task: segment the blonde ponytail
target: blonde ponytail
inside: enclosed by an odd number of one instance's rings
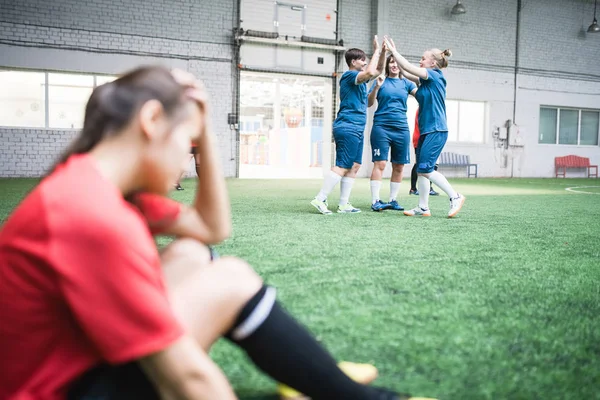
[[[438,67],[438,68],[442,69],[447,67],[448,65],[448,58],[452,56],[452,52],[450,49],[446,49],[442,51],[438,49],[432,49],[431,52],[432,53]]]

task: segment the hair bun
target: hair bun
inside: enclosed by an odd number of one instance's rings
[[[441,53],[447,57],[451,57],[452,55],[452,51],[450,49],[446,49]]]

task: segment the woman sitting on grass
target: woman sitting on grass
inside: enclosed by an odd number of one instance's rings
[[[212,261],[206,246],[226,239],[231,231],[230,209],[225,183],[218,165],[205,92],[190,74],[156,67],[140,68],[95,89],[87,103],[83,131],[52,172],[17,207],[0,232],[0,350],[3,365],[0,377],[0,399],[195,399],[226,400],[236,397],[225,376],[208,356],[209,347],[222,335],[243,349],[258,367],[274,378],[316,399],[400,399],[396,393],[355,382],[340,370],[331,356],[275,301],[275,289],[266,285],[243,260],[227,257]],[[187,164],[190,141],[196,142],[201,166],[195,206],[189,208],[164,197]],[[159,255],[151,233],[162,233],[179,237]],[[356,377],[364,383],[374,378],[372,367]]]

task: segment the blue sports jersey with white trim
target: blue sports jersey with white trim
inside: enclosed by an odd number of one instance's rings
[[[342,128],[346,127],[363,131],[367,120],[367,86],[366,82],[357,85],[355,81],[360,71],[350,70],[343,73],[340,82],[340,108],[336,119],[333,125],[334,128]]]
[[[409,93],[418,87],[414,83],[405,78],[391,78],[387,77],[377,93],[378,106],[374,116],[374,124],[380,123],[397,125],[403,127],[408,127],[407,114],[407,101]],[[369,93],[374,90],[375,84],[373,84],[370,89]]]
[[[420,86],[417,91],[415,97],[419,104],[419,109],[418,122],[421,135],[437,131],[448,131],[446,115],[446,106],[445,102],[446,96],[446,81],[441,70],[437,69],[427,69],[428,79],[424,79],[420,78]]]

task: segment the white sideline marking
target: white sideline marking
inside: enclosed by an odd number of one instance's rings
[[[592,194],[596,195],[600,195],[600,192],[591,192],[576,190],[574,189],[591,188],[600,188],[600,186],[578,186],[574,187],[569,187],[564,189],[575,193]]]

